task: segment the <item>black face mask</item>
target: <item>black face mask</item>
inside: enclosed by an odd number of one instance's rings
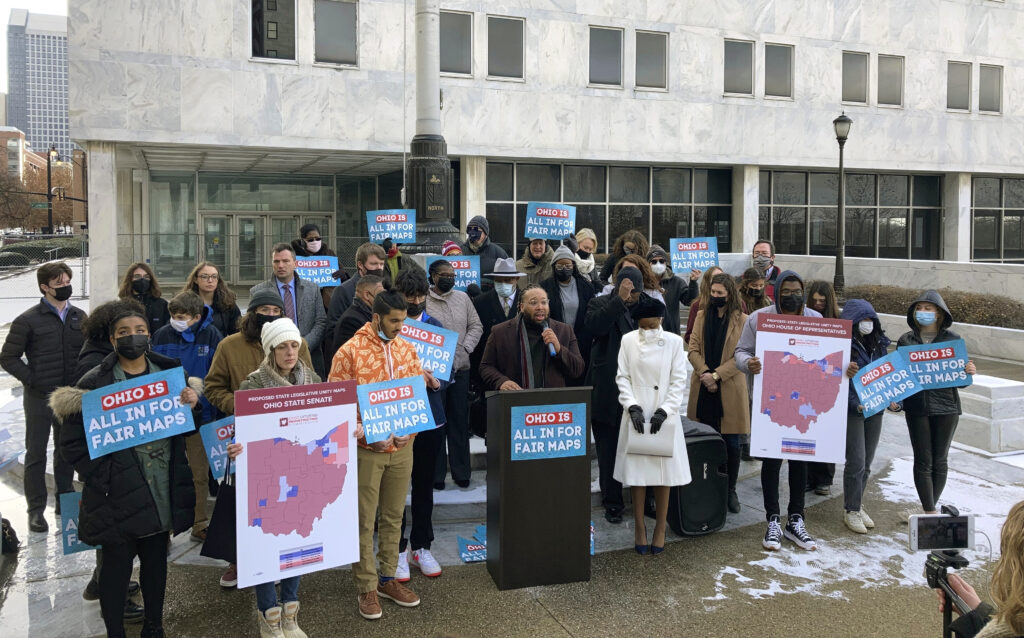
[[[442,293],[446,293],[450,291],[454,288],[455,284],[455,277],[438,277],[435,282],[436,288]]]
[[[725,306],[727,302],[727,297],[715,297],[710,297],[710,302],[713,307],[718,308]]]
[[[425,301],[418,304],[409,304],[407,307],[407,315],[410,317],[418,317],[424,313],[426,307],[426,303]]]
[[[65,301],[69,299],[72,295],[72,287],[69,283],[68,285],[55,288],[53,288],[54,293],[53,294],[55,298],[59,301]]]
[[[115,350],[120,357],[129,360],[134,360],[145,354],[149,349],[149,336],[142,334],[133,334],[125,336],[117,337],[115,344]]]
[[[377,270],[367,270],[366,273],[367,276],[372,275],[382,277],[384,276],[384,272],[382,268]]]
[[[135,293],[140,294],[144,294],[150,290],[151,286],[151,280],[147,278],[137,279],[132,281],[132,288]]]
[[[581,249],[577,251],[577,254],[581,260],[586,260],[590,258],[591,254],[591,253],[588,252]]]
[[[280,315],[267,315],[256,313],[255,317],[257,329],[257,332],[261,333],[263,326],[276,320],[280,318]]]
[[[756,299],[762,297],[764,293],[763,289],[748,289],[747,292],[748,296]]]
[[[802,294],[793,294],[789,295],[780,295],[779,300],[779,305],[782,310],[788,312],[794,312],[800,308],[804,300]]]
[[[556,268],[554,271],[554,275],[556,279],[560,282],[567,282],[571,280],[573,273],[571,268],[564,269],[560,268]]]

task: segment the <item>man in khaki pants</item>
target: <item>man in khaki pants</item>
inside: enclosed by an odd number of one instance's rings
[[[388,599],[403,607],[416,607],[420,602],[419,597],[395,579],[401,534],[401,520],[410,483],[413,461],[412,435],[389,438],[370,445],[361,437],[357,451],[359,495],[360,560],[352,569],[358,592],[359,613],[366,619],[378,619],[383,615],[378,596]],[[413,345],[403,339],[399,333],[406,316],[407,303],[403,294],[397,291],[383,291],[374,298],[372,319],[361,328],[334,355],[329,381],[353,380],[362,385],[422,375],[428,387],[436,389],[440,384],[430,373],[423,370]],[[372,553],[375,520],[377,525],[378,549],[376,556]]]

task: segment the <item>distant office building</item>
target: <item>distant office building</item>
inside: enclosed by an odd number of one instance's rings
[[[32,13],[23,9],[12,9],[8,27],[8,92],[5,112],[7,124],[24,131],[29,144],[40,152],[55,145],[61,156],[70,158],[74,147],[69,136],[68,112],[67,43],[67,17]]]
[[[6,168],[8,174],[24,180],[26,169],[46,171],[46,158],[33,152],[27,143],[24,133],[17,128],[5,126],[0,126],[0,147],[6,152]]]

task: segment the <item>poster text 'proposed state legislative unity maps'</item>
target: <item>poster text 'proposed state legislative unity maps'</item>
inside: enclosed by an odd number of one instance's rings
[[[845,458],[845,436],[849,381],[845,374],[850,358],[851,321],[761,312],[754,317],[757,327],[755,354],[762,363],[761,373],[754,376],[751,440],[752,456],[825,462],[843,462]]]

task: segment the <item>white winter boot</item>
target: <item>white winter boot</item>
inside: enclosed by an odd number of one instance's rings
[[[266,610],[265,612],[258,612],[260,633],[260,638],[285,638],[285,634],[282,630],[282,609],[279,605]]]
[[[299,627],[297,623],[297,615],[300,606],[298,601],[284,602],[282,617],[282,627],[285,638],[307,638],[307,636]]]

